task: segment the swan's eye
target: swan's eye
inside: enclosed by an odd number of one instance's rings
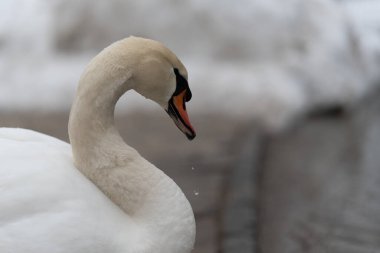
[[[176,68],[174,68],[174,72],[176,76],[176,89],[173,95],[174,96],[178,95],[179,94],[183,91],[186,90],[185,101],[187,102],[191,100],[192,94],[187,81],[179,72],[180,71]]]

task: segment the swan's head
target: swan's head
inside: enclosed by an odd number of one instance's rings
[[[194,129],[191,124],[186,109],[186,102],[190,101],[192,94],[188,84],[187,73],[186,69],[179,59],[168,49],[162,44],[156,41],[141,38],[131,37],[123,41],[133,53],[135,55],[133,71],[131,79],[133,80],[133,89],[142,95],[158,103],[170,116],[176,125],[190,140],[194,139],[196,135]]]

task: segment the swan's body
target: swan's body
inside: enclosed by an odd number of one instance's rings
[[[135,150],[125,144],[114,125],[113,113],[116,102],[123,93],[130,89],[134,89],[143,95],[155,101],[170,112],[170,106],[178,106],[173,109],[177,114],[173,116],[176,123],[190,138],[195,137],[185,111],[184,102],[190,99],[188,87],[178,87],[179,78],[186,78],[186,71],[178,59],[167,49],[157,42],[132,37],[115,43],[101,52],[88,66],[81,78],[70,116],[69,129],[71,145],[45,135],[28,130],[0,128],[0,253],[39,253],[43,252],[56,253],[108,252],[139,253],[189,253],[194,245],[195,229],[194,216],[190,205],[179,187],[161,171],[141,157]],[[183,108],[176,108],[183,102]],[[172,72],[174,67],[177,73]]]

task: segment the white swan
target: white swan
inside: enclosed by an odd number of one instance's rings
[[[51,137],[26,129],[0,128],[0,253],[82,253],[86,252],[119,253],[183,253],[192,251],[195,235],[195,224],[192,209],[188,201],[178,186],[160,170],[140,156],[134,149],[125,144],[114,125],[114,108],[119,97],[128,90],[133,89],[162,106],[170,115],[181,130],[191,139],[196,136],[187,116],[185,104],[192,97],[187,82],[187,72],[183,65],[171,51],[158,42],[142,38],[130,37],[113,44],[105,49],[91,61],[80,79],[76,97],[72,107],[69,123],[69,133],[71,145]]]

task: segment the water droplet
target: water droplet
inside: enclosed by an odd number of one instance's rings
[[[193,192],[195,196],[198,196],[199,194],[199,192],[195,190]]]
[[[193,167],[190,169],[195,170],[195,168]]]

